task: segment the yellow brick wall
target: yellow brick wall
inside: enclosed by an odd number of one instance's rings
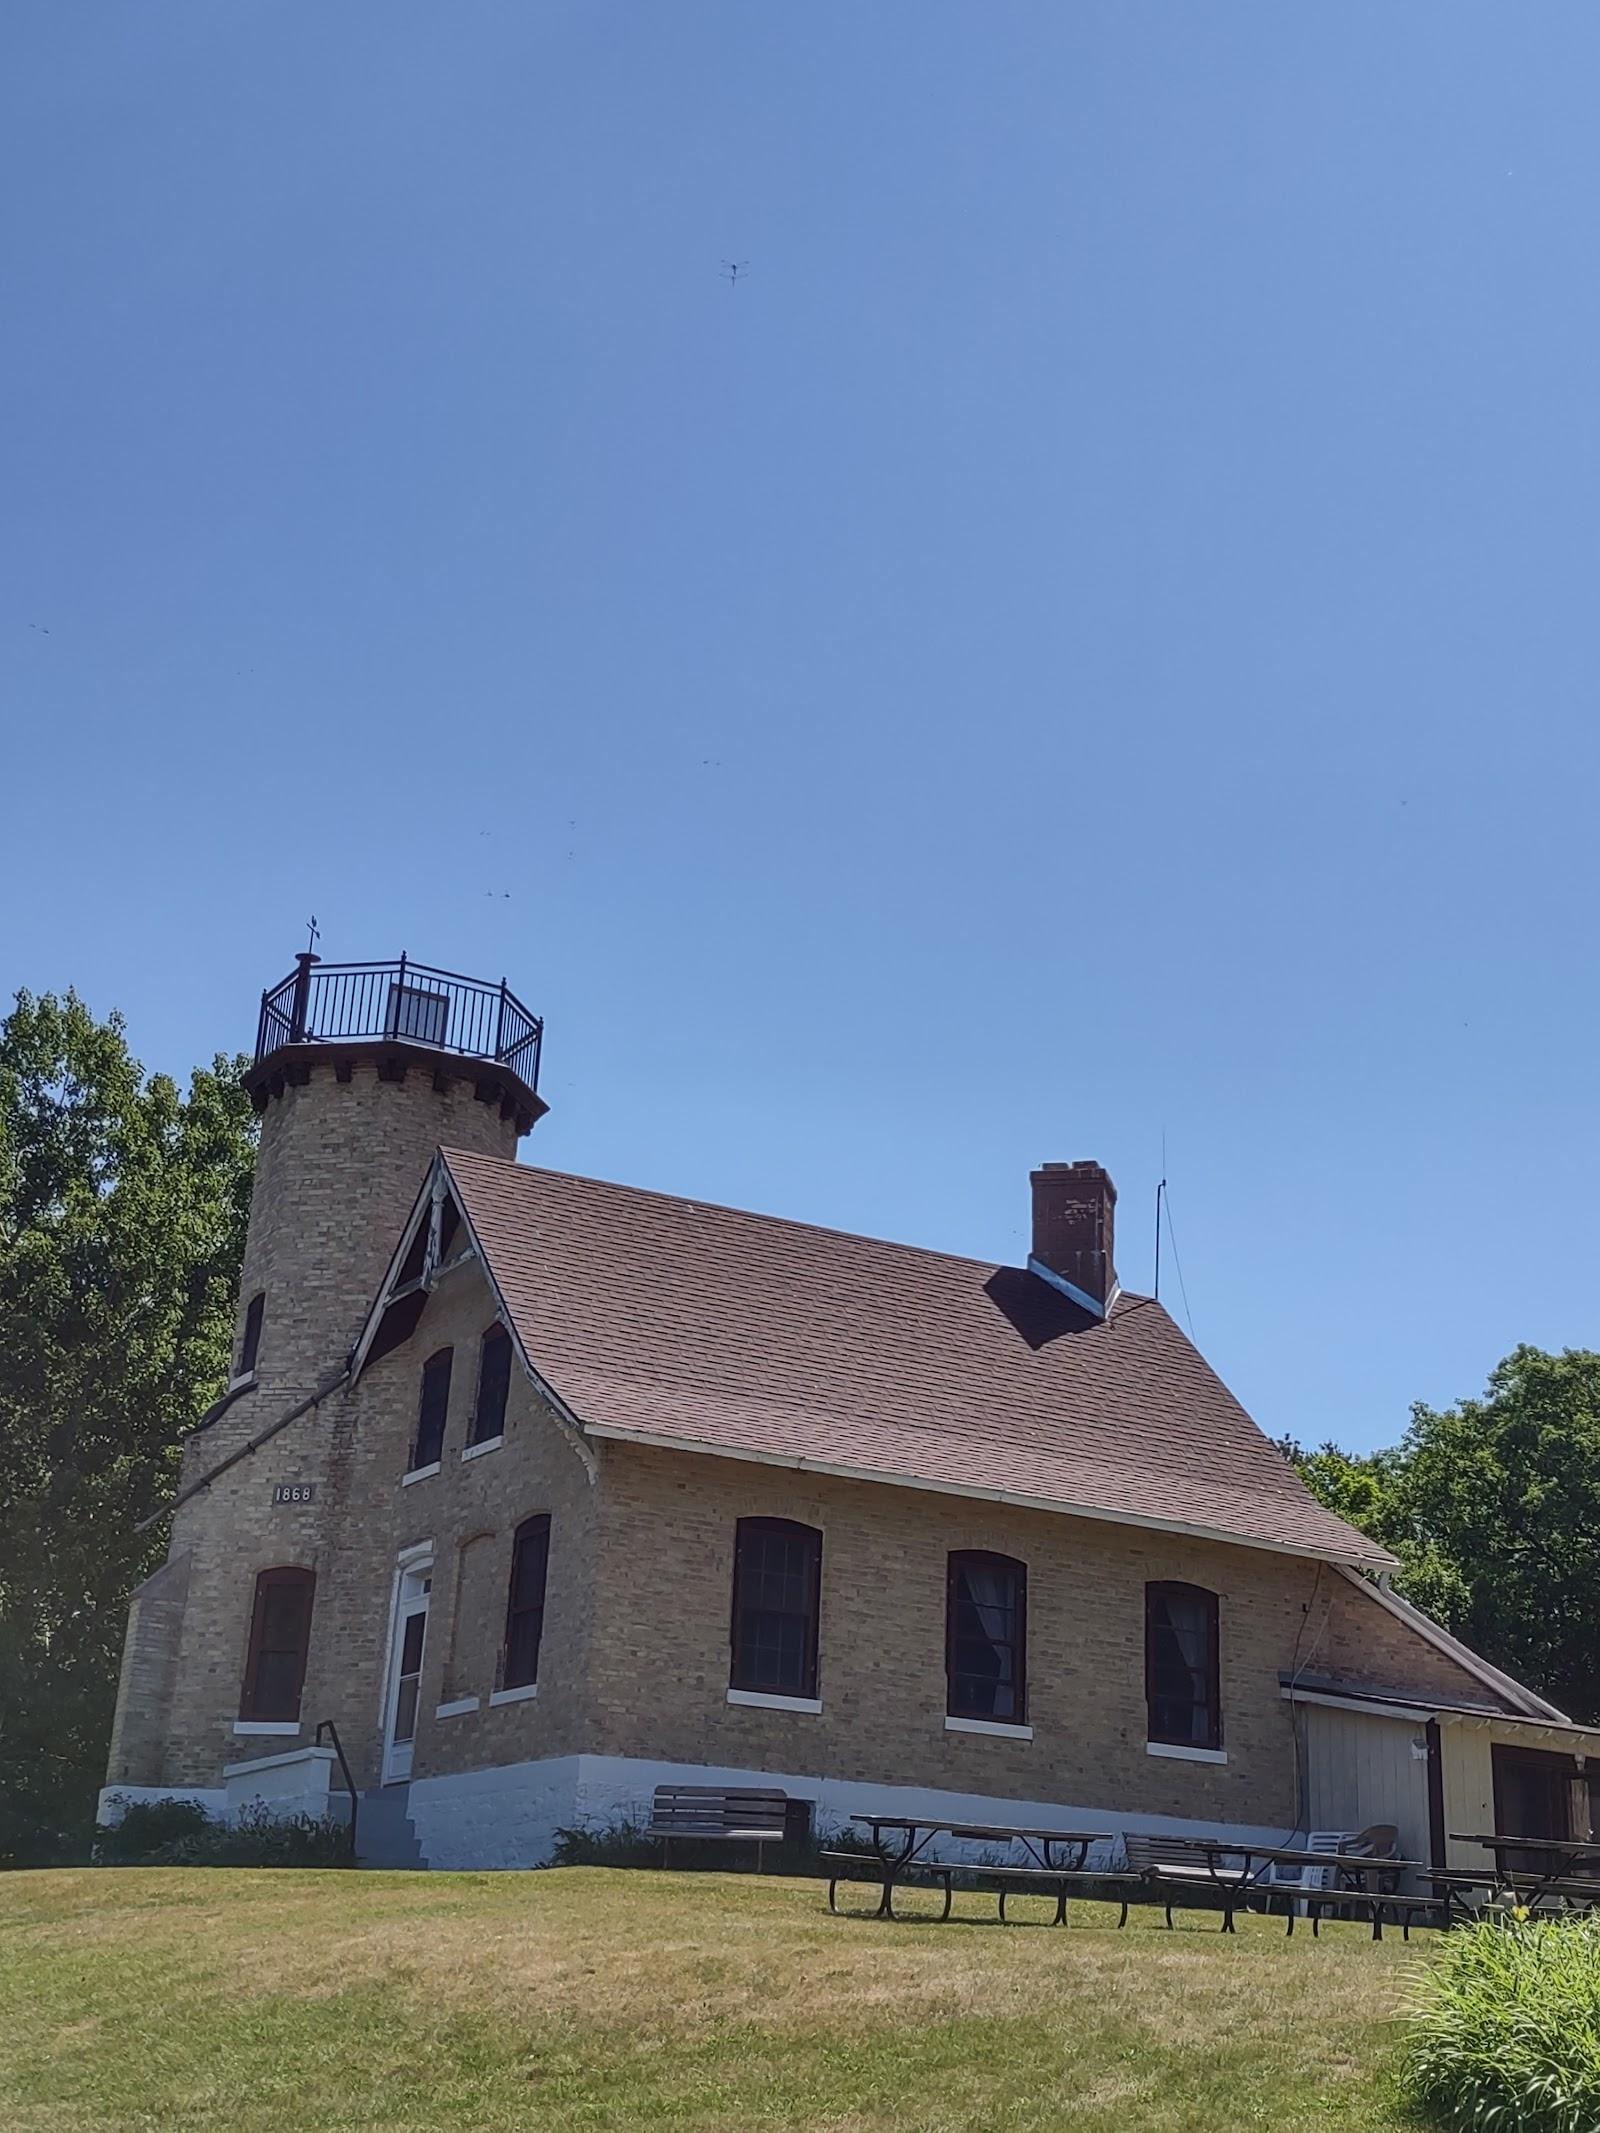
[[[1368,1681],[1394,1675],[1480,1696],[1479,1686],[1337,1575],[1297,1559],[1169,1535],[734,1462],[608,1444],[601,1495],[591,1748],[602,1753],[1119,1807],[1131,1812],[1286,1826],[1295,1819],[1294,1742],[1278,1676],[1325,1631],[1318,1666],[1335,1673],[1333,1646]],[[790,1516],[824,1532],[819,1681],[822,1715],[728,1705],[730,1597],[736,1520],[750,1515]],[[944,1631],[946,1556],[952,1548],[994,1548],[1028,1563],[1029,1741],[945,1730]],[[1219,1593],[1225,1767],[1147,1754],[1143,1672],[1144,1582],[1153,1579],[1183,1579]]]

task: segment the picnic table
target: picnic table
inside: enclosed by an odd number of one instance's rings
[[[1064,1923],[1069,1882],[1126,1877],[1086,1875],[1085,1867],[1090,1847],[1108,1833],[1003,1824],[984,1824],[860,1813],[849,1818],[868,1829],[872,1854],[825,1852],[831,1866],[865,1865],[875,1869],[881,1883],[876,1917],[894,1918],[894,1888],[908,1878],[930,1879],[943,1886],[942,1920],[950,1917],[953,1873],[964,1870],[999,1885],[999,1918],[1005,1919],[1006,1883],[1018,1880],[1051,1883],[1057,1899],[1056,1923]],[[944,1860],[933,1855],[929,1847],[944,1837],[977,1844],[1003,1844],[1014,1849],[1011,1859],[999,1865]],[[841,1874],[836,1871],[829,1880],[829,1908],[837,1910],[836,1893]]]
[[[1526,1900],[1529,1910],[1553,1896],[1600,1904],[1600,1877],[1600,1858],[1600,1840],[1567,1838],[1539,1838],[1502,1833],[1474,1834],[1451,1832],[1451,1842],[1477,1845],[1492,1852],[1496,1863],[1492,1876],[1481,1869],[1438,1869],[1430,1878],[1442,1884],[1452,1884],[1463,1894],[1474,1885],[1510,1890]],[[1528,1869],[1509,1864],[1513,1853],[1531,1855],[1542,1863]]]
[[[1302,1847],[1257,1844],[1230,1836],[1162,1839],[1164,1851],[1192,1852],[1200,1864],[1162,1863],[1147,1870],[1155,1885],[1208,1886],[1221,1896],[1224,1914],[1223,1932],[1234,1933],[1234,1914],[1258,1896],[1280,1894],[1304,1903],[1312,1916],[1313,1936],[1317,1935],[1321,1910],[1337,1903],[1366,1908],[1371,1919],[1373,1940],[1381,1940],[1384,1910],[1398,1914],[1407,1938],[1413,1914],[1446,1908],[1439,1899],[1405,1897],[1373,1886],[1374,1877],[1421,1870],[1415,1862],[1379,1854],[1315,1851]],[[1274,1867],[1308,1871],[1325,1870],[1335,1876],[1335,1887],[1317,1889],[1271,1880]],[[1291,1900],[1287,1932],[1292,1935],[1296,1918]]]

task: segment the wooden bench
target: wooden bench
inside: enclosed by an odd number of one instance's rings
[[[893,1887],[915,1878],[931,1881],[944,1893],[940,1922],[950,1918],[953,1874],[971,1870],[936,1859],[918,1859],[898,1864],[892,1877],[885,1874],[883,1862],[870,1852],[823,1849],[818,1857],[829,1866],[828,1904],[830,1912],[838,1913],[837,1889],[841,1880],[878,1883],[879,1901],[875,1916],[893,1918]]]
[[[1179,1840],[1128,1834],[1123,1839],[1131,1877],[1160,1892],[1168,1928],[1173,1926],[1173,1910],[1184,1895],[1202,1891],[1220,1899],[1224,1914],[1224,1930],[1232,1932],[1235,1909],[1245,1908],[1256,1887],[1240,1854],[1221,1854],[1239,1858],[1237,1866],[1219,1865],[1215,1871],[1204,1859],[1197,1859],[1193,1847]],[[1240,1895],[1237,1903],[1231,1900],[1236,1891]]]
[[[756,1846],[758,1872],[764,1870],[764,1847],[784,1840],[787,1830],[789,1798],[781,1789],[661,1786],[654,1791],[651,1819],[644,1833],[661,1841],[663,1866],[670,1864],[670,1844],[674,1838],[708,1841],[750,1842]]]
[[[1311,1919],[1313,1938],[1318,1936],[1321,1916],[1344,1908],[1371,1919],[1373,1940],[1381,1942],[1384,1919],[1399,1923],[1408,1942],[1412,1922],[1430,1922],[1444,1927],[1449,1921],[1449,1909],[1446,1899],[1387,1892],[1368,1893],[1348,1888],[1304,1891],[1294,1900],[1303,1904]],[[1287,1934],[1292,1937],[1295,1923],[1295,1910],[1293,1902],[1289,1907]]]
[[[978,1885],[995,1884],[999,1922],[1007,1923],[1007,1894],[1047,1894],[1055,1897],[1056,1909],[1052,1924],[1066,1925],[1068,1899],[1075,1895],[1087,1899],[1096,1897],[1120,1904],[1119,1929],[1127,1925],[1131,1887],[1140,1878],[1125,1872],[1046,1868],[1032,1865],[980,1865],[970,1869]],[[1016,1887],[1017,1883],[1033,1884],[1029,1887]]]

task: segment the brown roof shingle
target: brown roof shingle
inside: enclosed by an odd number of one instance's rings
[[[529,1360],[582,1424],[714,1452],[850,1471],[865,1478],[1025,1500],[1061,1512],[1203,1531],[1227,1539],[1379,1568],[1393,1559],[1318,1503],[1157,1302],[1125,1294],[1101,1324],[1032,1273],[447,1149],[447,1166]]]

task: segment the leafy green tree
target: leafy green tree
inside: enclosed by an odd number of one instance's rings
[[[1329,1444],[1310,1454],[1291,1442],[1284,1445],[1313,1494],[1398,1556],[1397,1589],[1490,1659],[1586,1723],[1600,1717],[1600,1354],[1572,1349],[1556,1355],[1523,1345],[1494,1368],[1483,1396],[1438,1411],[1418,1402],[1403,1442],[1394,1450],[1356,1457]]]
[[[1397,1552],[1410,1536],[1400,1492],[1404,1474],[1403,1456],[1391,1450],[1362,1455],[1347,1453],[1329,1441],[1309,1452],[1291,1438],[1284,1438],[1278,1447],[1289,1457],[1314,1495],[1342,1518],[1379,1543]]]
[[[254,1159],[255,1123],[242,1083],[243,1059],[219,1057],[182,1093],[168,1076],[148,1076],[128,1052],[120,1017],[98,1021],[71,991],[37,998],[21,993],[0,1027],[0,1529],[0,1866],[84,1855],[107,1746],[128,1594],[163,1556],[163,1536],[133,1530],[172,1493],[180,1439],[224,1386]]]
[[[1600,1354],[1572,1349],[1555,1355],[1522,1345],[1495,1367],[1484,1395],[1438,1412],[1418,1403],[1405,1442],[1405,1496],[1410,1535],[1407,1577],[1415,1597],[1491,1660],[1535,1686],[1581,1721],[1600,1717]]]

